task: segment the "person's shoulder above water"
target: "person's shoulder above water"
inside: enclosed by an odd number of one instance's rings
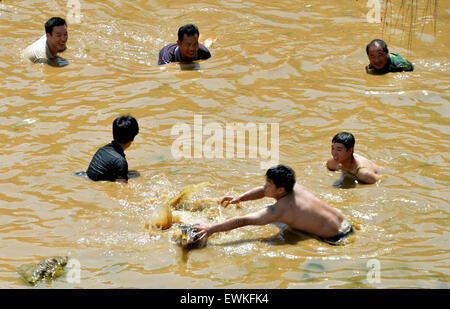
[[[158,64],[160,65],[169,63],[174,62],[190,62],[198,60],[203,60],[207,59],[211,57],[211,53],[206,46],[199,42],[199,38],[200,36],[198,28],[194,24],[189,24],[183,26],[179,28],[178,33],[178,38],[177,42],[167,45],[160,50],[159,55]]]
[[[96,181],[102,180],[113,181],[117,179],[128,179],[128,164],[126,160],[124,152],[121,146],[114,141],[98,149],[96,153],[95,153],[87,170],[87,174],[90,179]]]
[[[199,48],[197,53],[199,60],[202,59],[202,60],[207,59],[211,57],[211,54],[207,47],[201,43],[199,43]]]
[[[35,63],[41,62],[45,62],[46,61],[48,57],[47,52],[48,48],[47,47],[47,38],[44,34],[41,38],[30,45],[22,52],[23,57]]]
[[[394,53],[390,53],[390,63],[389,72],[394,72],[413,71],[414,69],[414,65],[410,62],[399,55]]]
[[[414,71],[414,65],[410,62],[399,55],[394,53],[390,53],[388,49],[387,45],[384,41],[379,39],[375,39],[370,42],[366,47],[366,52],[370,63],[366,67],[366,72],[370,74],[384,74],[389,72],[393,72]]]
[[[168,45],[167,45],[162,48],[159,53],[158,65],[166,64],[168,63],[175,62],[175,50],[177,47],[177,43],[173,43]]]

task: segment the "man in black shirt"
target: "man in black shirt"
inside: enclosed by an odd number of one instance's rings
[[[211,55],[207,47],[200,43],[199,42],[199,30],[195,25],[191,24],[187,24],[179,28],[178,33],[178,39],[177,43],[173,43],[166,46],[159,52],[159,57],[158,64],[160,65],[167,64],[173,62],[191,62],[197,60],[207,59],[211,57]]]
[[[121,116],[115,119],[113,123],[113,141],[97,150],[87,170],[87,174],[90,179],[95,181],[104,180],[128,183],[128,164],[126,160],[124,151],[131,145],[139,131],[138,123],[134,117],[129,115],[127,116]]]

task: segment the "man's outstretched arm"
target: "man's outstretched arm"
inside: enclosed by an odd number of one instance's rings
[[[215,224],[208,226],[195,226],[200,231],[196,234],[199,236],[199,240],[205,237],[207,238],[211,235],[218,232],[223,232],[249,225],[265,225],[274,222],[276,222],[279,216],[274,204],[266,207],[262,210],[245,215],[231,218],[220,223]]]
[[[223,206],[225,207],[229,204],[238,204],[236,203],[252,200],[260,199],[265,197],[264,191],[264,187],[260,186],[252,189],[241,195],[235,197],[231,196],[226,196],[221,199],[221,205],[224,201],[228,202]]]

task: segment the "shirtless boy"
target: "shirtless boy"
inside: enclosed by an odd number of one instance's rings
[[[357,154],[354,154],[355,137],[350,133],[346,132],[340,132],[332,138],[331,156],[327,162],[327,168],[332,171],[340,170],[355,177],[358,182],[369,184],[372,184],[382,178],[378,174],[381,168],[366,158]]]
[[[354,231],[351,224],[345,219],[341,213],[316,197],[302,186],[295,183],[295,173],[290,167],[283,165],[277,165],[267,170],[266,175],[266,181],[264,186],[257,187],[239,196],[226,196],[222,198],[221,203],[226,202],[225,207],[229,204],[235,204],[241,202],[269,197],[276,199],[276,203],[256,212],[241,216],[231,218],[221,223],[206,226],[200,225],[196,228],[200,231],[196,234],[200,239],[207,238],[214,233],[227,231],[249,225],[265,225],[270,223],[279,222],[286,224],[291,228],[315,235],[319,237],[324,241],[330,244],[336,245],[341,243],[344,238]]]

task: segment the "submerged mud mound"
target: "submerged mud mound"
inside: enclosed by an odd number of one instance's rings
[[[41,282],[45,281],[49,281],[55,279],[60,276],[64,274],[64,268],[67,264],[68,260],[68,256],[55,256],[46,258],[37,264],[29,265],[23,265],[19,267],[17,271],[23,280],[29,284],[34,286]]]
[[[207,243],[206,237],[201,240],[196,236],[195,236],[198,231],[195,225],[185,224],[177,224],[174,228],[178,229],[172,234],[172,239],[176,244],[185,249],[201,248],[205,247]]]

